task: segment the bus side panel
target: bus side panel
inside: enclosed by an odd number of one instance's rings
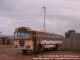
[[[38,38],[37,43],[37,51],[38,49],[39,45],[38,47],[39,43],[42,45],[42,50],[41,48],[42,52],[44,49],[53,50],[51,49],[55,50],[54,49],[57,50],[59,47],[59,51],[60,50],[62,43],[56,43],[57,40],[60,40],[58,39],[49,39],[43,38],[45,39],[41,38]],[[42,42],[46,40],[47,41],[53,41],[54,44],[45,44],[47,43],[41,44],[41,40]],[[61,38],[60,41],[62,41]],[[57,49],[55,49],[55,48],[56,48]]]

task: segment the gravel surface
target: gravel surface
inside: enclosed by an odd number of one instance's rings
[[[0,60],[76,60],[80,60],[80,59],[75,59],[77,58],[76,57],[78,58],[79,57],[80,58],[80,52],[79,51],[77,52],[71,51],[65,52],[67,51],[53,51],[43,52],[39,54],[35,54],[35,55],[31,53],[26,54],[22,54],[22,52],[13,48],[13,46],[5,46],[1,45],[0,48]],[[68,57],[67,56],[69,57],[72,56],[70,57],[74,56],[76,56],[74,57],[76,58],[70,59],[59,59],[61,58],[55,59],[56,56],[57,57],[64,57],[62,56],[66,57],[64,56]],[[55,57],[54,57],[54,56],[55,56]]]

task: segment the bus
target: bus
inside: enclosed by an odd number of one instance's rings
[[[48,50],[57,50],[61,48],[62,44],[62,39],[63,39],[62,35],[53,33],[50,33],[42,31],[37,31],[30,29],[32,28],[26,27],[19,27],[15,29],[14,36],[14,47],[17,49],[22,50],[23,53],[27,53],[25,52],[30,51],[34,53]]]

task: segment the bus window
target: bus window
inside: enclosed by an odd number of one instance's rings
[[[39,39],[41,35],[40,34],[39,32],[38,35]]]
[[[26,37],[25,33],[22,32],[21,34],[21,38],[25,38]]]
[[[27,32],[26,35],[27,38],[30,38],[30,32]]]
[[[20,36],[20,32],[16,32],[15,34],[15,38],[21,37]]]
[[[30,32],[19,32],[15,33],[15,38],[30,38],[31,35]]]

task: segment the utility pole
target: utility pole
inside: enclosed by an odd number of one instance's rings
[[[44,11],[44,32],[46,30],[46,26],[45,21],[46,13],[45,15],[46,11],[46,7],[45,6],[43,7]]]

